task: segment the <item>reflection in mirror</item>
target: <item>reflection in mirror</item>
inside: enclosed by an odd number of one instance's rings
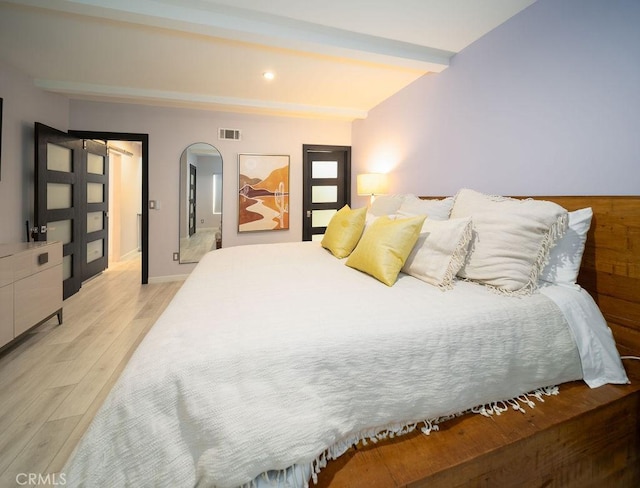
[[[180,159],[180,247],[179,251],[180,263],[197,263],[206,252],[222,247],[222,158],[220,152],[212,145],[205,143],[197,143],[191,145],[184,150]]]

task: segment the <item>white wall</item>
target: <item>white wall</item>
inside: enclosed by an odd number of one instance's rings
[[[213,144],[221,153],[223,160],[223,247],[257,243],[296,241],[302,240],[302,144],[351,145],[351,123],[331,121],[216,112],[122,104],[114,104],[84,101],[72,101],[70,111],[70,128],[78,130],[149,133],[149,198],[160,202],[159,210],[150,210],[149,223],[149,279],[170,276],[179,276],[189,273],[194,265],[180,264],[172,261],[172,253],[178,251],[179,229],[179,161],[183,150],[195,141]],[[287,154],[291,156],[290,177],[290,230],[238,234],[237,229],[237,187],[238,183],[237,164],[237,153]],[[218,141],[217,132],[220,127],[242,129],[242,141]]]
[[[137,251],[138,245],[138,214],[142,214],[141,205],[142,165],[141,160],[141,143],[126,141],[118,141],[114,144],[134,155],[131,156],[127,155],[122,155],[120,159],[121,163],[120,174],[121,179],[120,212],[120,235],[113,238],[119,238],[120,242],[120,246],[121,256],[126,256]]]
[[[368,118],[354,123],[353,134],[354,172],[390,171],[392,191],[431,195],[450,195],[463,186],[491,193],[519,195],[636,194],[640,191],[640,30],[640,3],[636,0],[539,0],[456,55],[449,68],[439,74],[424,76],[371,111]]]
[[[108,210],[109,214],[108,225],[108,233],[109,237],[108,246],[108,259],[110,263],[119,261],[122,254],[120,247],[120,239],[115,236],[120,236],[121,228],[120,216],[121,214],[121,177],[121,162],[122,156],[118,153],[109,155],[109,201]]]
[[[0,63],[0,96],[3,100],[2,145],[0,159],[0,242],[16,242],[26,240],[25,220],[29,220],[33,226],[33,212],[34,196],[33,192],[34,176],[34,122],[40,122],[61,130],[67,130],[69,118],[69,101],[64,97],[46,93],[34,87],[31,79],[6,64]]]

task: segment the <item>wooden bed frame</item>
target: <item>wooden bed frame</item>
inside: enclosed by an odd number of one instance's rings
[[[575,487],[602,486],[631,487],[640,486],[640,361],[623,360],[631,385],[606,385],[592,390],[581,381],[560,385],[560,395],[546,398],[544,403],[522,413],[510,410],[497,418],[470,414],[442,423],[439,431],[428,436],[416,432],[391,440],[352,448],[321,471],[317,486],[322,488],[395,487],[411,487],[448,488],[460,486],[504,487],[515,486]],[[613,333],[621,355],[640,356],[640,196],[555,196],[534,198],[554,201],[569,211],[591,206],[594,214],[578,281],[595,298]]]

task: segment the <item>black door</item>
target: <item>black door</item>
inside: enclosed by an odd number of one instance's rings
[[[346,204],[350,204],[351,200],[350,190],[351,184],[351,147],[345,146],[303,145],[303,241],[320,240],[324,234],[328,222],[335,213]]]
[[[188,234],[190,238],[196,231],[196,172],[196,166],[189,164],[189,186],[188,211],[189,225]]]
[[[88,140],[83,140],[83,149],[81,161],[82,173],[80,179],[80,183],[85,194],[81,198],[80,205],[82,218],[86,225],[82,229],[81,244],[86,248],[82,265],[82,282],[105,270],[108,266],[108,207],[109,169],[107,147],[105,143]]]
[[[34,225],[31,236],[37,241],[56,240],[63,242],[63,298],[67,298],[79,290],[83,281],[105,269],[108,264],[108,159],[105,145],[92,141],[86,141],[36,122],[35,127],[35,152]]]

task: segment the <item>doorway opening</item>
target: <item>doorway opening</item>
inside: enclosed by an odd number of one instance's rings
[[[110,155],[119,167],[119,176],[117,167],[111,176],[114,186],[112,187],[113,191],[120,191],[121,195],[127,192],[127,186],[121,182],[126,178],[126,173],[139,172],[139,177],[135,176],[140,185],[134,190],[139,190],[139,207],[133,202],[126,202],[127,210],[127,218],[117,215],[113,215],[109,222],[115,226],[126,224],[129,231],[126,236],[122,236],[127,242],[131,242],[131,224],[130,219],[135,219],[134,228],[136,244],[136,251],[140,253],[141,263],[141,284],[148,284],[149,220],[148,200],[149,196],[149,163],[148,159],[149,149],[149,134],[110,132],[70,130],[69,133],[79,138],[100,140],[105,141],[110,148]],[[125,248],[113,238],[109,248],[109,253],[115,258],[126,258],[131,250],[129,244]],[[115,205],[109,211],[118,213],[122,211],[123,199],[119,198],[114,194],[113,201]],[[127,159],[137,159],[137,151],[139,151],[139,167],[124,167]],[[131,213],[130,208],[137,208],[134,217]],[[117,235],[117,229],[110,229],[110,231]]]
[[[141,207],[141,192],[142,188],[141,179],[141,143],[134,141],[109,141],[107,145],[109,157],[109,209],[108,230],[109,234],[108,247],[109,264],[136,258],[139,258],[142,246],[141,241],[142,216]]]

